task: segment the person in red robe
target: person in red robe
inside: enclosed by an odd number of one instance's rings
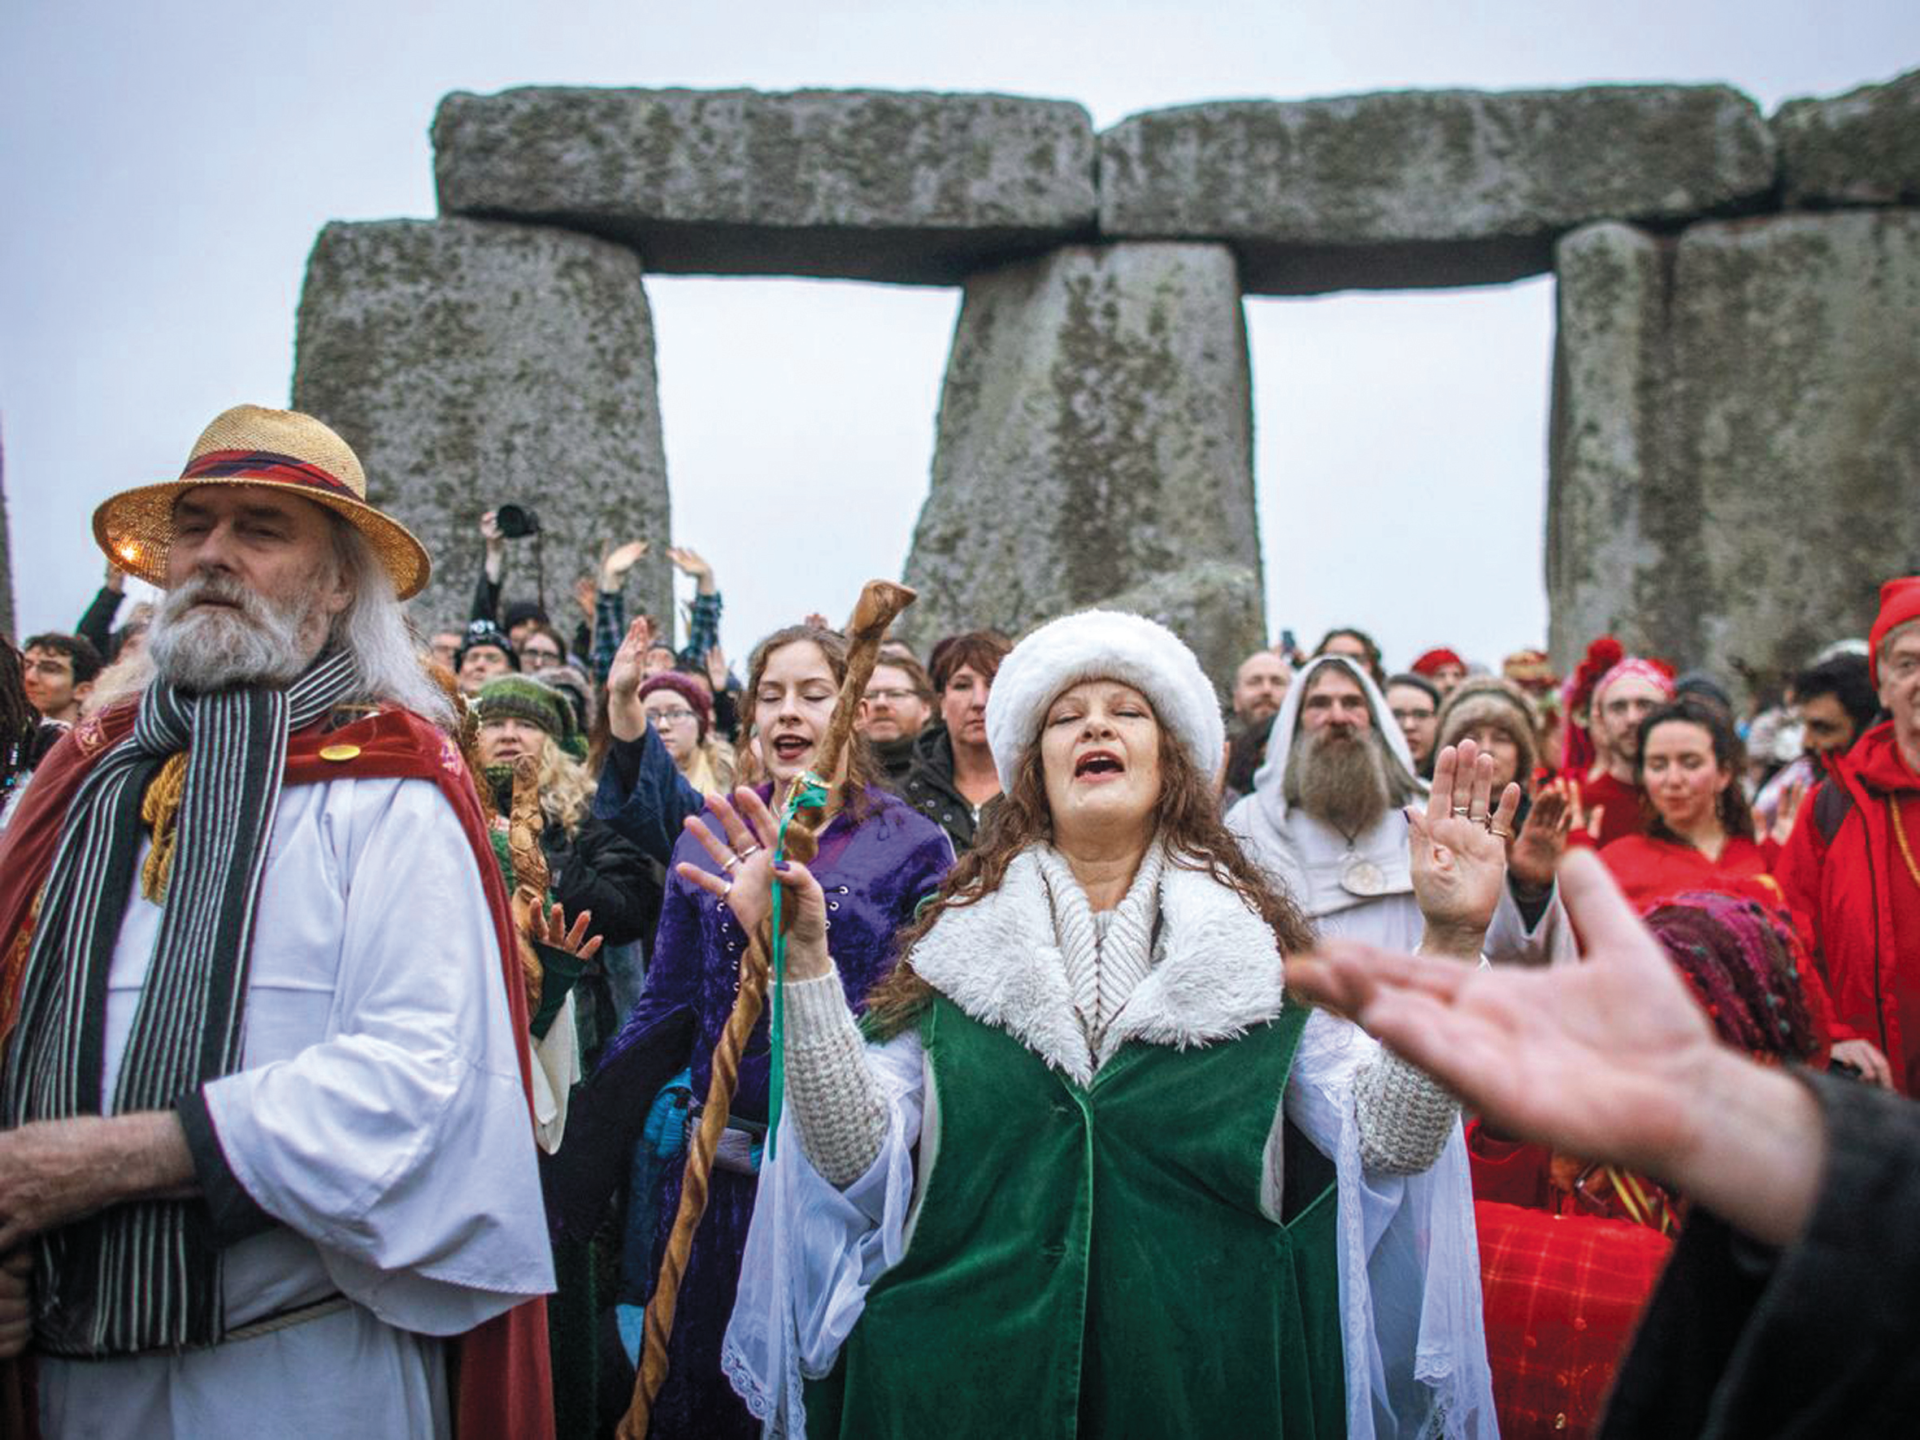
[[[1603,846],[1600,855],[1636,909],[1681,892],[1722,890],[1756,896],[1777,905],[1783,896],[1770,877],[1778,847],[1770,840],[1755,840],[1752,818],[1738,780],[1741,768],[1740,744],[1728,714],[1711,702],[1689,694],[1649,713],[1642,721],[1635,745],[1635,791],[1646,795],[1653,813],[1644,833],[1630,833]]]
[[[1835,1006],[1835,1058],[1857,1067],[1868,1079],[1909,1096],[1920,1096],[1920,575],[1887,582],[1869,639],[1871,676],[1890,718],[1865,733],[1846,754],[1829,759],[1827,776],[1802,805],[1777,869],[1790,903],[1810,915],[1819,964]]]

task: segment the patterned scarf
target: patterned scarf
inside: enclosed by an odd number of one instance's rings
[[[157,681],[143,696],[132,732],[103,756],[79,787],[61,829],[23,981],[20,1020],[0,1087],[0,1125],[170,1109],[182,1094],[238,1068],[255,909],[282,783],[289,735],[326,715],[355,688],[359,672],[350,654],[325,653],[288,689],[256,687],[187,695]],[[38,1238],[36,1339],[44,1350],[63,1356],[96,1357],[215,1343],[223,1334],[220,1263],[198,1202],[152,1201],[113,1208]],[[170,756],[183,750],[189,755],[164,913],[113,1093],[102,1093],[109,972],[138,865],[143,792]]]

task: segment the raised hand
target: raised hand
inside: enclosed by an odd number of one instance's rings
[[[654,643],[651,621],[643,615],[633,619],[612,661],[606,681],[610,730],[615,737],[624,741],[636,740],[644,733],[647,723],[638,698],[638,692],[644,677],[645,656]]]
[[[669,547],[665,553],[672,564],[682,573],[696,580],[696,591],[700,594],[715,594],[715,587],[712,566],[690,547]]]
[[[610,549],[602,561],[599,579],[600,590],[611,592],[621,589],[628,573],[649,551],[649,543],[644,540],[631,540]]]
[[[1803,778],[1795,780],[1786,786],[1780,795],[1773,823],[1770,830],[1765,826],[1763,818],[1757,828],[1758,833],[1769,834],[1774,841],[1784,845],[1790,837],[1801,806],[1810,788],[1808,781]],[[1756,819],[1761,818],[1756,810]]]
[[[1572,799],[1566,779],[1555,779],[1537,793],[1518,834],[1508,848],[1508,871],[1520,884],[1536,891],[1545,889],[1552,884],[1555,870],[1567,846],[1573,815]]]
[[[1491,805],[1493,761],[1471,739],[1440,750],[1425,814],[1410,806],[1407,812],[1413,889],[1427,927],[1422,949],[1469,958],[1478,956],[1506,877],[1506,847],[1521,794],[1518,784],[1508,784],[1495,809]]]
[[[597,588],[595,578],[591,576],[582,576],[576,580],[573,593],[577,605],[584,613],[588,623],[592,624],[596,616]]]
[[[536,902],[528,905],[526,911],[529,937],[536,942],[560,950],[583,961],[591,960],[602,947],[603,937],[597,934],[589,935],[588,930],[591,920],[591,910],[581,910],[569,927],[561,903],[553,903],[550,909]]]
[[[728,662],[722,649],[717,645],[708,650],[704,658],[706,674],[712,688],[717,695],[726,688],[729,676]]]
[[[479,524],[479,531],[486,543],[487,549],[504,548],[505,537],[498,524],[497,511],[492,508],[483,512]]]
[[[1570,837],[1577,834],[1590,845],[1597,846],[1602,829],[1605,805],[1595,805],[1589,809],[1585,807],[1582,787],[1577,779],[1570,779],[1566,781],[1571,813],[1569,828]]]
[[[719,795],[709,797],[708,805],[720,831],[697,816],[688,816],[684,826],[722,869],[719,875],[682,861],[676,871],[683,879],[724,900],[750,936],[770,917],[772,886],[777,883],[787,888],[782,917],[787,929],[790,973],[799,980],[827,973],[831,967],[826,944],[826,904],[820,886],[804,865],[792,861],[776,872],[771,855],[779,824],[756,791],[742,787],[734,792],[733,802]]]
[[[803,623],[811,628],[826,630],[832,628],[824,614],[817,612],[810,612],[803,617]]]

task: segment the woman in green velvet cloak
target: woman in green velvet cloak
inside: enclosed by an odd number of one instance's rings
[[[848,1436],[1483,1435],[1493,1433],[1469,1189],[1454,1101],[1345,1021],[1287,998],[1281,957],[1312,943],[1299,911],[1265,882],[1220,823],[1214,784],[1225,746],[1215,692],[1180,640],[1141,616],[1090,611],[1042,626],[1004,661],[988,711],[989,738],[1008,798],[993,826],[902,939],[903,962],[875,992],[864,1038],[838,998],[820,891],[798,864],[776,876],[764,851],[725,880],[694,874],[752,925],[778,882],[792,901],[783,1019],[788,1108],[763,1178],[724,1361],[735,1386],[773,1433]],[[1444,757],[1429,814],[1409,817],[1428,949],[1474,956],[1498,895],[1513,801],[1490,805],[1489,767],[1467,746]],[[714,805],[726,839],[698,831],[718,859],[772,839],[773,818],[743,791],[740,810]]]

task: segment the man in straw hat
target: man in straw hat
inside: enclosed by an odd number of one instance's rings
[[[552,1279],[525,1088],[524,1009],[507,904],[459,753],[446,736],[450,702],[427,680],[397,604],[426,583],[429,558],[407,530],[369,504],[356,456],[328,427],[302,414],[240,406],[209,425],[177,480],[116,494],[95,512],[95,536],[119,566],[168,590],[152,624],[139,695],[83,722],[50,756],[0,847],[0,1261],[0,1355],[21,1350],[27,1276],[39,1425],[46,1435],[387,1435],[551,1433],[541,1295]],[[447,1389],[452,1336],[462,1336],[457,1395]],[[13,1396],[33,1393],[14,1361]]]

